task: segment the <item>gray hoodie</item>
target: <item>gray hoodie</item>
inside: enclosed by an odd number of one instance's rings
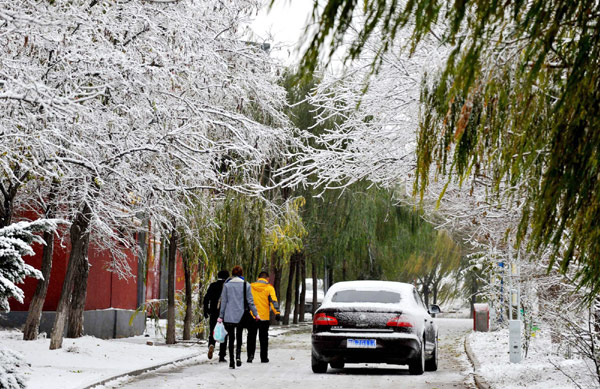
[[[243,287],[246,286],[246,298],[250,309],[256,318],[258,315],[253,299],[250,284],[236,276],[232,278],[224,284],[221,296],[220,314],[219,317],[222,318],[225,323],[239,323],[243,315],[244,309],[244,304],[243,300],[244,296],[244,292]]]

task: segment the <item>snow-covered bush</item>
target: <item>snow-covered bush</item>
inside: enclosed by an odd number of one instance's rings
[[[21,355],[9,349],[0,348],[0,389],[7,389],[24,388],[26,387],[24,373],[23,375],[23,370],[26,365],[26,363]]]
[[[41,272],[24,262],[22,257],[26,255],[33,255],[34,251],[31,247],[32,243],[43,243],[42,237],[34,234],[38,232],[50,231],[56,229],[57,221],[49,219],[40,219],[33,222],[19,222],[0,229],[0,311],[10,311],[8,299],[13,298],[22,303],[24,295],[23,292],[16,284],[23,282],[26,277],[34,277],[38,279],[42,277]]]

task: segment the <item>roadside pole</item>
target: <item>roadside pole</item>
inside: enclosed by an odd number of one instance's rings
[[[510,272],[509,279],[510,283],[509,316],[509,346],[510,362],[515,363],[520,363],[522,359],[522,323],[520,309],[520,292],[519,288],[520,274],[519,260],[520,260],[519,249],[516,260],[513,258],[512,245],[509,244],[509,250]],[[513,307],[516,314],[513,316]]]

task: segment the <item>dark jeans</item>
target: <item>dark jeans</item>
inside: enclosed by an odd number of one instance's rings
[[[213,315],[211,313],[209,320],[209,329],[210,327],[209,336],[209,346],[214,344],[215,346],[216,342],[213,336],[213,332],[217,322],[218,317],[218,313]],[[225,358],[226,356],[226,352],[227,336],[224,343],[220,343],[219,353],[219,357],[221,358]]]
[[[250,325],[248,329],[247,348],[247,352],[248,358],[254,358],[255,351],[256,347],[256,337],[258,331],[260,346],[260,355],[261,361],[266,361],[268,358],[268,333],[270,325],[270,320],[261,320]]]
[[[243,327],[241,323],[224,323],[227,332],[229,353],[230,357],[230,365],[232,365],[234,360],[233,356],[234,346],[234,341],[236,344],[236,359],[241,359],[241,348],[243,339],[242,337],[243,331]]]

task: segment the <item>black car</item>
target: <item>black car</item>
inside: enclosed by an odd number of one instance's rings
[[[436,371],[438,363],[438,330],[430,315],[441,312],[438,306],[425,307],[418,293],[413,285],[404,283],[381,281],[352,281],[335,283],[325,295],[322,306],[316,311],[313,318],[312,341],[312,369],[314,373],[325,373],[329,364],[334,368],[343,368],[346,363],[382,363],[408,365],[410,374],[421,374],[425,371]]]

